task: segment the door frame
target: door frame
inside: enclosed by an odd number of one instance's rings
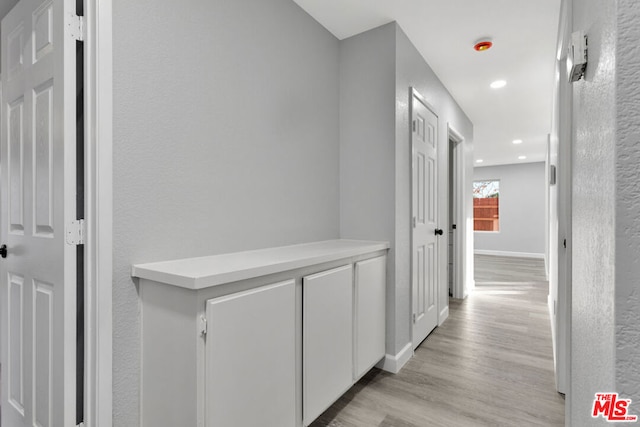
[[[85,206],[85,330],[85,427],[112,427],[112,235],[113,213],[112,190],[112,85],[112,2],[108,0],[84,0],[85,37],[85,181],[86,185]]]
[[[571,340],[572,280],[572,200],[571,196],[572,182],[572,165],[571,156],[573,144],[572,136],[573,132],[572,113],[573,115],[572,84],[563,82],[561,78],[558,88],[561,106],[558,115],[560,144],[558,148],[557,159],[557,189],[556,196],[558,228],[555,240],[557,263],[557,275],[555,279],[557,283],[557,304],[555,316],[556,341],[554,351],[556,364],[555,368],[556,386],[558,393],[568,394],[570,387]],[[551,319],[554,319],[553,305],[549,308]],[[566,57],[560,61],[560,68],[566,63]]]
[[[85,118],[85,222],[86,226],[84,240],[85,278],[85,376],[84,427],[112,427],[112,211],[112,5],[110,0],[84,0],[85,28],[84,34],[85,52],[84,66],[85,70],[84,92]]]
[[[449,184],[449,189],[453,189],[453,216],[457,227],[454,236],[454,265],[452,293],[452,297],[456,299],[465,299],[469,291],[465,285],[467,281],[465,277],[465,253],[464,246],[465,238],[467,231],[464,219],[465,193],[464,180],[464,136],[454,128],[451,123],[447,123],[447,143],[454,145],[453,154],[454,182]]]

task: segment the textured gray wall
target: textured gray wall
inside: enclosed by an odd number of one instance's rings
[[[571,375],[569,396],[572,426],[607,425],[602,418],[595,420],[590,416],[595,392],[615,391],[615,337],[614,330],[615,262],[615,220],[616,190],[615,186],[616,164],[615,160],[616,142],[616,88],[615,77],[616,55],[616,2],[596,0],[573,1],[573,30],[584,30],[588,36],[589,62],[585,79],[574,84],[572,197],[573,257]]]
[[[179,3],[167,0],[114,0],[114,22],[114,301],[113,368],[114,426],[127,427],[139,424],[140,336],[138,293],[130,272],[131,264],[335,238],[339,236],[339,188],[338,41],[290,0],[187,1]]]
[[[617,73],[616,91],[617,95],[617,135],[616,154],[617,158],[616,175],[616,311],[616,374],[617,390],[623,397],[632,399],[632,413],[640,417],[640,265],[638,261],[640,256],[640,85],[640,47],[637,42],[640,38],[640,3],[636,0],[618,0],[617,5],[618,24],[616,67]]]
[[[392,246],[389,259],[387,305],[387,354],[395,356],[412,340],[411,332],[410,203],[411,163],[409,115],[409,87],[415,87],[435,109],[439,117],[440,164],[448,164],[447,122],[465,136],[467,164],[472,165],[472,124],[397,24],[391,23],[342,41],[341,50],[341,233],[343,237],[389,240]],[[440,168],[439,177],[443,196],[440,200],[440,227],[447,228],[446,168]],[[448,307],[447,277],[441,277],[440,308]],[[446,271],[446,259],[441,257],[442,271]],[[443,238],[441,251],[446,254],[446,242]],[[466,176],[471,180],[471,166]]]
[[[500,180],[499,232],[475,232],[475,249],[511,252],[517,252],[543,255],[545,251],[545,191],[546,183],[544,162],[482,167],[474,167],[474,180]]]
[[[395,169],[394,158],[395,136],[394,122],[395,110],[394,104],[395,92],[395,24],[388,24],[344,40],[340,42],[340,144],[340,233],[343,238],[382,240],[391,242],[387,266],[387,319],[386,342],[387,353],[396,354],[395,313],[397,309],[395,297],[396,248],[394,244],[395,222],[393,207],[395,203]]]

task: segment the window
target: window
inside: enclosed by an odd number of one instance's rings
[[[490,231],[495,232],[499,231],[499,180],[488,180],[486,181],[474,181],[473,186],[474,226],[474,231]]]

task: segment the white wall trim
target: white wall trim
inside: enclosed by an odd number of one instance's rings
[[[510,257],[518,257],[527,258],[544,259],[545,255],[544,253],[535,253],[519,252],[505,251],[485,250],[475,249],[473,254],[482,255],[488,255]]]
[[[557,354],[556,349],[557,334],[556,331],[556,316],[554,312],[554,305],[553,296],[550,294],[548,294],[548,308],[549,312],[550,322],[552,337],[552,343],[553,353],[554,367],[557,371],[557,365],[558,361],[556,355]],[[557,379],[556,377],[556,388],[558,388]]]
[[[451,139],[458,143],[464,142],[464,138],[461,133],[456,130],[451,124],[452,123],[447,123],[448,133],[449,139]]]
[[[388,372],[395,374],[397,374],[401,369],[413,356],[413,347],[410,341],[398,354],[394,355],[386,354],[384,358],[376,366],[376,367]]]
[[[438,326],[441,326],[448,317],[449,315],[449,306],[447,306],[442,309],[439,315],[439,319]]]
[[[85,280],[86,285],[85,306],[85,415],[84,426],[89,427],[112,427],[112,221],[112,63],[112,2],[108,0],[85,0],[85,17],[87,28],[87,35],[85,43],[85,139],[86,143],[85,164],[86,195],[85,220],[87,225]]]

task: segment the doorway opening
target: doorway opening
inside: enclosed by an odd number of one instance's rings
[[[464,284],[464,269],[463,232],[464,223],[463,212],[465,191],[464,187],[463,170],[462,136],[448,124],[448,186],[447,190],[448,198],[448,217],[449,221],[447,257],[448,261],[448,287],[449,297],[460,299],[466,298],[467,293]]]

